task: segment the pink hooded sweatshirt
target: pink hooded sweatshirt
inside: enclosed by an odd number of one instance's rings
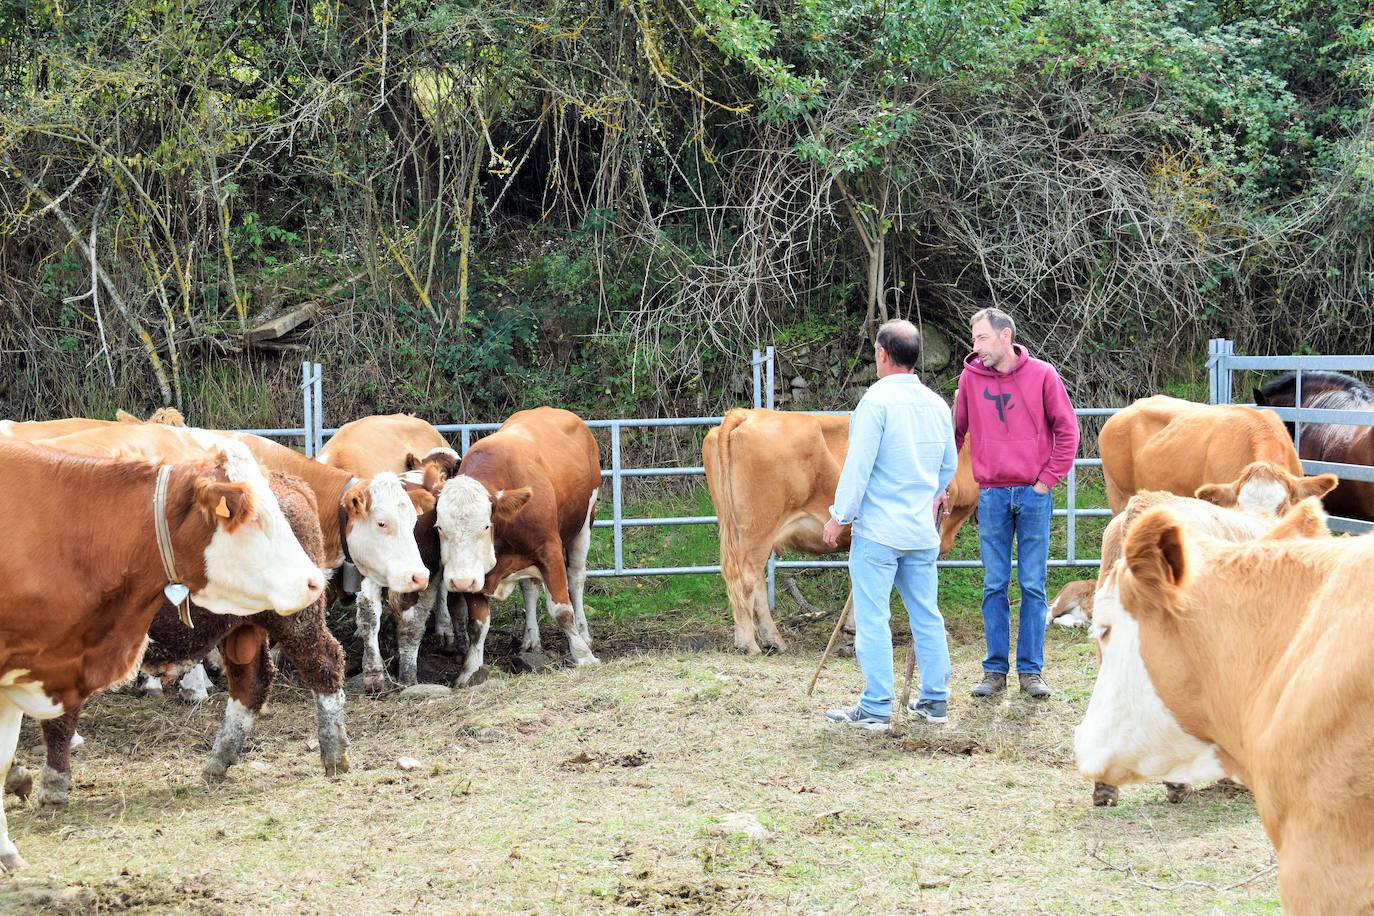
[[[954,429],[957,448],[962,449],[966,436],[972,435],[971,455],[973,475],[980,487],[1002,487],[1040,483],[1052,489],[1068,472],[1076,455],[1080,436],[1076,415],[1062,380],[1051,365],[1030,355],[1025,347],[1015,343],[1016,363],[1006,374],[986,368],[974,353],[965,358],[956,400]]]

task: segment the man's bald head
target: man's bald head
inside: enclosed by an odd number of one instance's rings
[[[908,370],[914,369],[921,355],[922,345],[920,331],[908,320],[894,319],[886,322],[879,328],[875,341],[875,345],[884,349],[892,363],[901,368]]]

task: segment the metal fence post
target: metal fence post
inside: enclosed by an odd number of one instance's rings
[[[774,394],[775,378],[775,347],[769,346],[766,351],[766,407],[773,410],[775,406]]]
[[[1069,565],[1076,565],[1076,513],[1077,509],[1076,498],[1076,464],[1071,464],[1067,477],[1066,503],[1067,515],[1067,525],[1066,529],[1067,547],[1066,560]]]
[[[768,409],[774,409],[775,405],[774,395],[775,377],[775,347],[769,346],[766,351],[766,405]],[[771,612],[776,606],[776,567],[777,555],[770,551],[767,566],[767,578],[768,606]]]
[[[1219,346],[1222,340],[1213,338],[1208,340],[1208,355],[1207,366],[1209,391],[1208,396],[1208,403],[1214,405],[1221,403],[1219,399],[1220,395],[1219,376]]]
[[[762,379],[761,375],[762,367],[762,352],[758,349],[754,349],[751,360],[752,377],[753,387],[753,407],[757,409],[763,407],[762,394]]]
[[[613,507],[613,516],[614,570],[618,575],[624,571],[623,553],[623,524],[622,501],[621,450],[620,424],[611,423]]]
[[[323,370],[321,364],[313,363],[313,389],[315,400],[314,416],[315,424],[315,435],[316,439],[315,450],[316,455],[322,453],[324,445],[323,434],[324,427],[322,385]]]
[[[302,383],[304,419],[303,419],[305,456],[313,458],[315,456],[313,436],[314,423],[313,418],[313,391],[311,381],[311,362],[302,362]]]

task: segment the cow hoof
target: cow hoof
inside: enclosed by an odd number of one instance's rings
[[[1094,806],[1101,807],[1107,806],[1114,807],[1119,804],[1119,791],[1117,787],[1103,783],[1096,783],[1093,792],[1093,802]]]
[[[34,799],[38,806],[51,808],[66,807],[69,802],[69,792],[65,790],[57,790],[41,787]]]
[[[520,650],[520,654],[543,654],[542,642],[539,640],[522,642]]]
[[[190,705],[197,705],[208,700],[208,692],[203,689],[197,690],[192,690],[180,689],[178,692],[178,697],[181,702]]]
[[[385,686],[385,678],[384,673],[381,669],[375,668],[369,668],[365,670],[363,678],[363,685],[365,693],[374,694],[381,693]]]
[[[23,801],[27,801],[33,790],[34,781],[32,776],[23,766],[13,766],[10,771],[5,781],[4,791],[17,796]]]
[[[1188,785],[1177,783],[1166,783],[1165,784],[1167,800],[1171,803],[1178,804],[1191,794]]]
[[[26,867],[27,864],[19,854],[16,852],[12,853],[0,854],[0,874],[11,872]]]
[[[600,665],[601,661],[593,655],[589,655],[583,658],[576,659],[577,666],[589,666]]]
[[[203,779],[208,783],[220,783],[226,780],[228,766],[219,760],[211,760],[206,766],[202,773]]]
[[[43,807],[65,807],[68,803],[71,784],[70,774],[63,773],[45,765],[42,774],[40,787],[35,798],[36,803]]]

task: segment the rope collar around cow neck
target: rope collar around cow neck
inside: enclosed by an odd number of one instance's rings
[[[158,468],[153,504],[156,537],[160,556],[168,582],[164,589],[164,594],[177,608],[181,622],[189,628],[194,628],[190,615],[189,589],[178,577],[175,567],[175,558],[166,517],[166,499],[169,480],[172,467],[164,464]]]

